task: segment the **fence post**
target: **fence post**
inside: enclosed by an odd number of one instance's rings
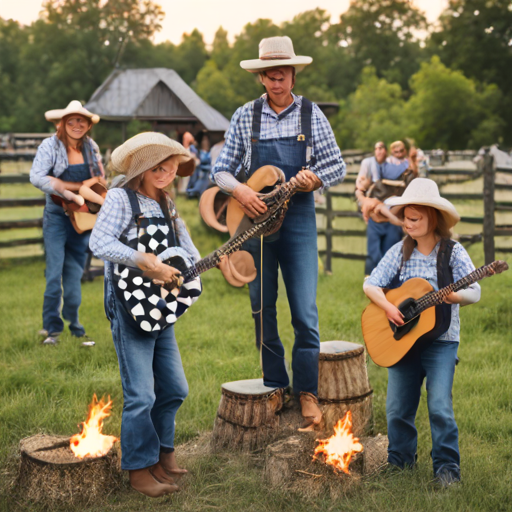
[[[493,157],[489,153],[489,149],[486,147],[483,163],[483,168],[484,188],[483,192],[484,204],[484,212],[483,235],[485,264],[488,264],[494,261],[495,257],[495,245],[494,241],[495,219],[495,200],[494,196],[495,182],[494,184],[495,177],[493,161]]]
[[[333,219],[332,210],[332,197],[329,191],[326,194],[326,229],[325,233],[326,241],[326,256],[324,270],[326,274],[332,274],[332,217]]]

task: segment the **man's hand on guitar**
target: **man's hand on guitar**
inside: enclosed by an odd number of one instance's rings
[[[259,194],[248,186],[240,183],[233,192],[233,196],[239,203],[245,214],[250,218],[254,218],[265,213],[267,210],[266,204],[260,199]]]
[[[300,192],[310,192],[316,190],[322,186],[322,182],[314,172],[304,169],[299,171],[295,177],[301,187],[297,190]]]
[[[396,306],[389,302],[388,303],[388,304],[384,310],[389,321],[393,323],[398,326],[402,326],[404,323],[404,319],[403,321],[404,316]]]

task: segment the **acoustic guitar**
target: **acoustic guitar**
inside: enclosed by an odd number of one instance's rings
[[[441,304],[450,293],[459,291],[484,278],[508,270],[508,264],[504,261],[494,261],[493,263],[483,266],[456,282],[449,285],[435,292],[432,286],[425,279],[419,278],[410,279],[398,288],[387,291],[386,296],[387,300],[396,306],[404,316],[404,326],[397,326],[389,321],[383,309],[373,303],[367,306],[363,312],[361,320],[364,340],[371,359],[378,365],[384,367],[389,367],[400,361],[411,349],[420,338],[433,330],[436,322],[435,306]]]

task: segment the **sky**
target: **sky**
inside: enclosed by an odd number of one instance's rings
[[[349,6],[350,0],[258,0],[257,2],[245,0],[183,0],[179,2],[175,0],[156,0],[166,14],[162,24],[162,30],[156,34],[154,40],[158,43],[168,40],[176,44],[180,43],[183,33],[190,33],[195,27],[202,33],[207,44],[212,44],[215,32],[221,26],[228,31],[228,38],[232,41],[247,23],[253,22],[259,18],[270,18],[277,24],[291,20],[296,14],[319,7],[331,14],[331,21],[337,22],[341,13],[345,12]],[[11,18],[23,24],[29,24],[37,19],[44,0],[0,0],[0,17],[7,19]],[[426,14],[428,21],[433,22],[448,5],[448,0],[414,0],[413,3]]]

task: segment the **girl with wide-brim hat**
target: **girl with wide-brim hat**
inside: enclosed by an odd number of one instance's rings
[[[44,345],[56,345],[60,334],[64,328],[64,323],[61,317],[61,300],[63,296],[62,317],[68,321],[71,334],[85,347],[92,347],[95,343],[85,335],[85,330],[79,321],[78,313],[81,302],[81,279],[86,261],[90,230],[80,234],[75,230],[60,201],[54,200],[51,196],[67,197],[67,192],[76,197],[72,192],[77,192],[85,181],[92,185],[96,181],[104,181],[104,172],[98,146],[89,135],[91,127],[99,121],[99,117],[85,109],[78,100],[70,102],[66,108],[46,112],[45,116],[47,120],[56,123],[57,133],[43,141],[37,151],[30,173],[30,179],[32,184],[47,194],[43,218],[43,230],[46,264],[45,274],[46,282],[43,306],[43,328],[41,332]]]
[[[125,176],[124,188],[112,188],[108,193],[93,230],[90,243],[91,249],[96,256],[105,260],[105,307],[118,357],[124,398],[121,434],[122,468],[129,471],[131,487],[149,496],[156,497],[179,490],[175,482],[187,471],[177,467],[174,451],[175,415],[189,391],[172,325],[146,332],[135,325],[123,302],[123,296],[116,287],[121,281],[115,278],[130,268],[139,268],[144,276],[160,284],[171,283],[176,277],[178,270],[162,262],[178,255],[190,266],[198,261],[200,257],[166,189],[191,160],[190,154],[182,145],[160,133],[148,132],[133,137],[112,152],[111,163],[113,170]],[[164,238],[157,239],[157,234],[167,234]]]
[[[448,486],[460,480],[460,458],[458,442],[458,430],[453,411],[452,398],[452,387],[460,336],[459,307],[477,302],[480,297],[480,286],[475,283],[465,290],[450,293],[445,300],[445,304],[436,307],[436,318],[440,321],[435,330],[434,340],[420,348],[414,347],[402,360],[388,369],[387,416],[389,445],[388,450],[388,463],[398,468],[413,467],[416,461],[417,439],[415,420],[420,398],[422,382],[426,379],[427,399],[432,438],[432,454],[434,477],[441,486]],[[441,197],[436,182],[419,177],[411,182],[401,197],[394,197],[387,201],[393,213],[403,220],[405,240],[398,243],[389,250],[364,284],[364,292],[373,302],[384,310],[389,321],[399,326],[404,324],[403,316],[397,307],[386,299],[384,289],[397,288],[409,279],[419,277],[427,280],[436,290],[462,278],[476,269],[462,244],[450,239],[450,229],[461,219],[453,204]]]

